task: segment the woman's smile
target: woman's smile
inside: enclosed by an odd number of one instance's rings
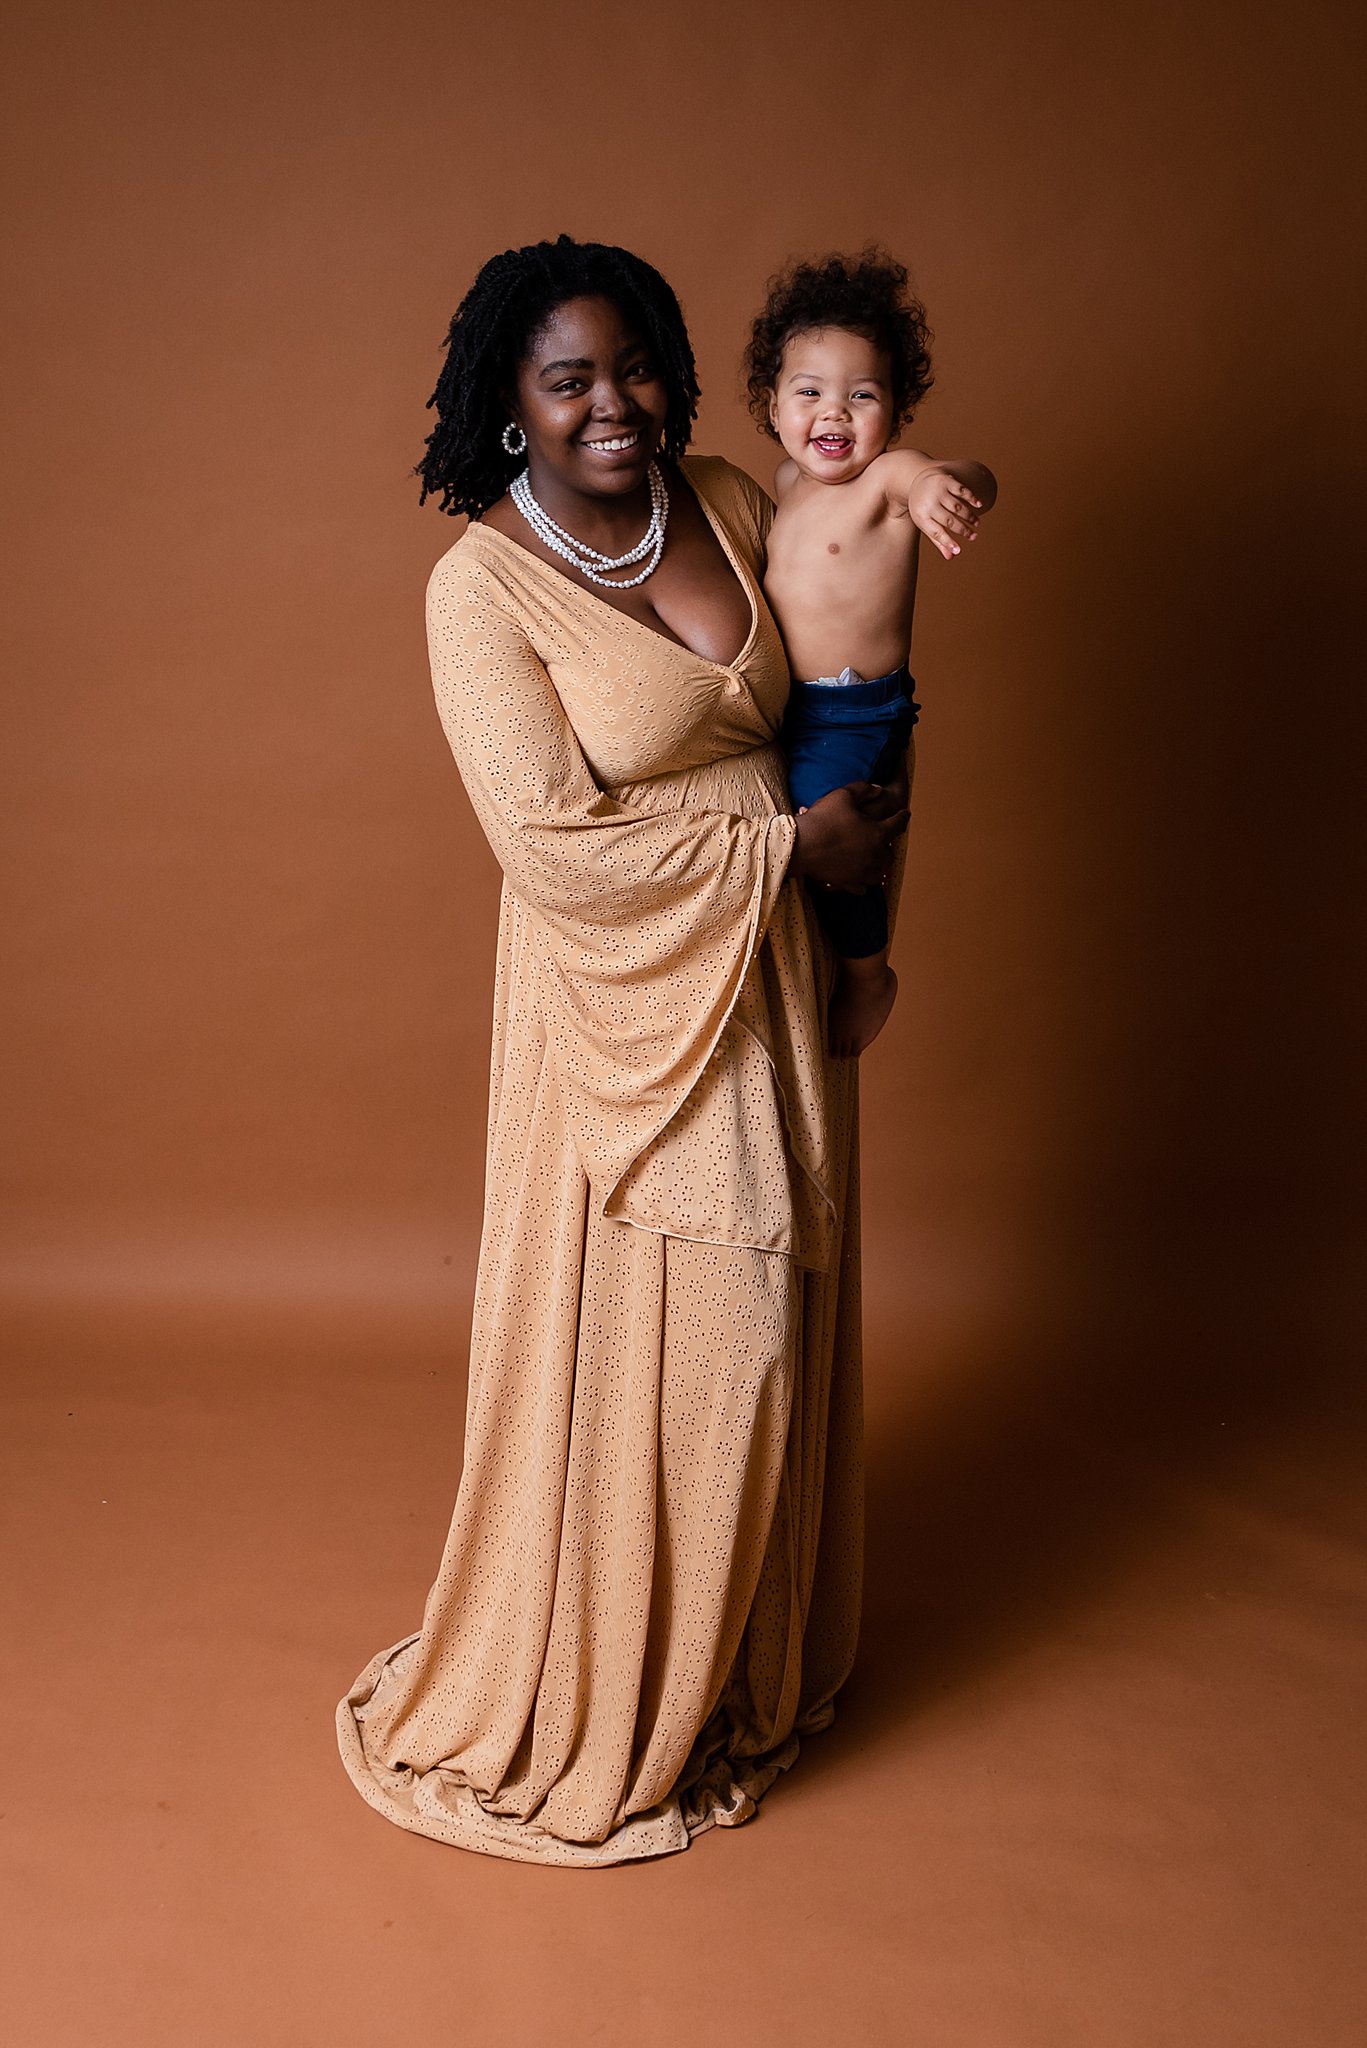
[[[602,455],[613,455],[634,450],[643,437],[640,428],[629,432],[616,434],[612,436],[591,436],[583,438],[581,445],[593,452]]]

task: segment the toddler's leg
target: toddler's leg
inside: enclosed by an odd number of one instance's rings
[[[877,782],[893,778],[901,767],[917,711],[909,696],[890,731],[883,713],[868,707],[889,702],[884,686],[896,678],[879,678],[875,682],[842,680],[840,685],[794,682],[784,732],[794,808],[804,808],[843,782],[866,779]],[[840,1057],[857,1057],[881,1030],[896,998],[897,979],[888,962],[887,901],[881,888],[856,896],[812,886],[810,892],[837,957],[835,982],[827,1016],[830,1051]],[[886,734],[882,744],[869,751],[870,721]]]
[[[836,976],[828,1013],[828,1037],[831,1053],[838,1057],[857,1057],[875,1038],[890,1014],[897,992],[897,978],[888,961],[887,903],[882,889],[872,889],[859,896],[818,889],[814,891],[819,916],[836,952]]]
[[[897,993],[897,977],[884,952],[852,959],[838,956],[836,978],[827,1017],[829,1049],[835,1057],[857,1057],[878,1035],[891,1012]]]
[[[885,1023],[897,996],[897,977],[888,960],[888,920],[885,893],[879,888],[859,897],[826,894],[823,920],[837,954],[836,978],[828,1013],[828,1033],[831,1052],[837,1056],[857,1056],[873,1041]],[[901,770],[916,713],[909,703],[905,717],[901,719],[868,773],[872,782],[890,781]]]

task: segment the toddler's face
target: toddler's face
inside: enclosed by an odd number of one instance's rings
[[[893,428],[891,365],[887,353],[863,337],[838,327],[795,334],[785,345],[776,386],[770,397],[770,420],[785,450],[805,475],[822,482],[841,483],[852,480],[887,447]]]

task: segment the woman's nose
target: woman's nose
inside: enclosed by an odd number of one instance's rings
[[[615,385],[602,385],[595,389],[592,410],[594,417],[604,419],[617,419],[625,416],[631,409],[630,397],[622,388]]]

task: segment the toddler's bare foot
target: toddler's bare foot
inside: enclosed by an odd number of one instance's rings
[[[897,994],[897,976],[882,954],[856,960],[838,959],[835,986],[828,1009],[828,1032],[831,1055],[838,1057],[857,1057],[875,1039],[888,1018]]]

